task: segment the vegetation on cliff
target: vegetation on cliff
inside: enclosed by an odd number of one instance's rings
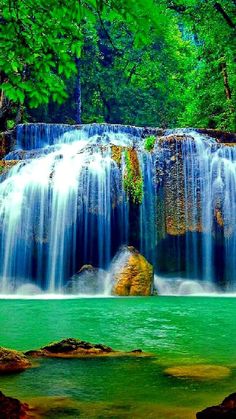
[[[143,197],[143,183],[142,174],[140,168],[137,152],[135,149],[126,149],[125,152],[125,161],[126,167],[125,165],[124,182],[124,190],[126,191],[127,195],[131,201],[135,204],[141,204]]]

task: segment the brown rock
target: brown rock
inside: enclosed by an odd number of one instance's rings
[[[153,290],[153,286],[154,274],[152,265],[132,246],[125,246],[120,252],[116,258],[113,264],[114,267],[113,272],[113,281],[114,279],[113,293],[114,295],[125,296],[147,296],[151,295]]]
[[[226,397],[220,405],[216,406],[209,407],[202,411],[197,413],[196,416],[197,419],[231,419],[236,418],[236,393],[233,393]]]
[[[26,404],[21,403],[20,401],[14,398],[9,397],[5,396],[1,391],[0,394],[0,418],[3,419],[25,419],[29,417],[27,413],[29,410],[29,406]]]
[[[108,346],[101,344],[94,344],[84,341],[72,338],[68,338],[58,342],[52,343],[37,350],[33,350],[25,352],[25,356],[36,357],[61,358],[79,358],[83,357],[106,356],[147,356],[147,354],[143,353],[140,349],[128,352],[124,352],[115,350]]]
[[[0,347],[0,375],[3,374],[16,373],[21,372],[30,367],[31,365],[30,361],[20,352]]]

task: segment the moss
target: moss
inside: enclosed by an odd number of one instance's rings
[[[124,188],[129,198],[133,203],[138,205],[142,203],[143,195],[143,181],[140,169],[140,167],[137,153],[135,149],[129,149],[125,151],[125,162],[126,168],[125,166],[124,183]]]
[[[111,156],[112,160],[114,160],[120,168],[121,165],[122,159],[122,157],[123,147],[114,145],[112,145],[111,148]]]
[[[155,144],[156,138],[154,135],[152,135],[150,136],[145,139],[144,148],[146,151],[151,152],[153,149]]]

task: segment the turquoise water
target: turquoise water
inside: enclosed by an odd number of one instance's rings
[[[77,360],[53,359],[40,361],[40,366],[29,370],[19,375],[0,378],[0,389],[7,394],[38,404],[49,410],[43,417],[58,418],[140,418],[148,417],[186,419],[194,418],[196,411],[214,403],[218,403],[227,395],[236,390],[236,330],[235,319],[236,307],[234,298],[184,297],[154,297],[152,298],[109,298],[46,300],[0,300],[0,316],[1,346],[22,350],[27,350],[37,348],[52,341],[67,337],[76,337],[96,343],[103,343],[122,350],[129,350],[140,348],[154,355],[150,358],[102,358]],[[231,370],[229,377],[218,380],[199,380],[175,378],[165,375],[165,369],[171,365],[211,364],[227,366]]]

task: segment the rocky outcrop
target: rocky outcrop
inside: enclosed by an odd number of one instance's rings
[[[59,358],[79,358],[83,357],[106,356],[128,356],[132,355],[137,356],[144,356],[148,354],[144,354],[139,348],[130,352],[124,352],[115,350],[108,346],[101,344],[94,344],[84,341],[72,338],[68,338],[58,342],[52,343],[37,350],[33,350],[25,352],[25,356],[36,357]]]
[[[124,246],[115,258],[112,265],[112,279],[114,284],[112,291],[114,295],[123,296],[148,296],[152,294],[153,290],[153,284],[154,278],[153,267],[148,262],[134,247],[130,246]]]
[[[30,410],[28,405],[24,403],[25,404],[22,403],[18,400],[14,398],[5,396],[1,391],[0,393],[0,418],[3,419],[24,419],[32,417],[28,415],[29,411]]]
[[[236,393],[233,393],[226,397],[220,405],[209,407],[200,412],[197,413],[196,416],[197,419],[232,419],[236,417]]]
[[[31,367],[31,363],[30,362],[25,355],[20,352],[13,350],[0,347],[0,375],[3,374],[16,373],[21,372],[25,370],[30,367]]]
[[[214,129],[210,129],[199,128],[195,129],[195,131],[201,134],[207,135],[212,138],[215,138],[217,142],[221,143],[225,143],[230,144],[236,143],[236,133],[223,131]]]

